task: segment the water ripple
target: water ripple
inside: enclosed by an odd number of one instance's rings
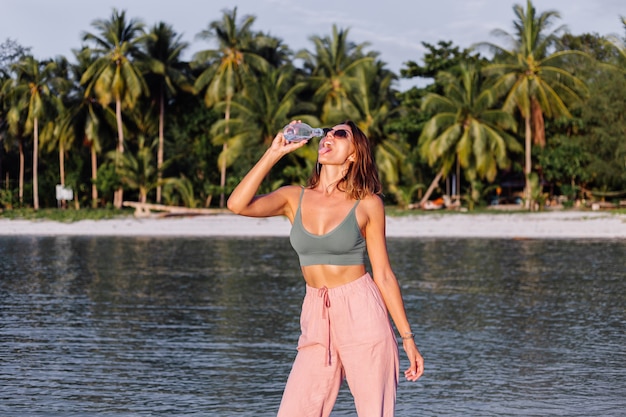
[[[1,237],[0,246],[0,416],[270,416],[275,415],[295,351],[298,334],[298,317],[304,289],[296,260],[287,239],[225,239],[37,238]],[[626,408],[626,313],[624,308],[626,243],[621,241],[554,241],[390,239],[390,255],[420,347],[426,359],[426,375],[417,383],[400,382],[396,416],[621,416]],[[343,386],[333,416],[355,415],[348,388]]]

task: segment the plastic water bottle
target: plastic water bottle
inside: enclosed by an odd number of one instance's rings
[[[313,137],[320,137],[324,135],[323,129],[319,128],[313,128],[305,123],[293,123],[295,124],[290,124],[284,127],[283,134],[286,140],[290,142],[296,142],[309,139]]]

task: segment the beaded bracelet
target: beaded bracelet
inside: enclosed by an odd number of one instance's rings
[[[404,336],[401,336],[401,339],[406,340],[410,339],[414,339],[415,337],[414,333],[410,332],[406,332]]]

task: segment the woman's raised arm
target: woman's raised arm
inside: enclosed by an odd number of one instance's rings
[[[291,142],[287,142],[284,138],[282,132],[279,132],[268,149],[256,164],[246,175],[233,191],[228,200],[227,207],[234,213],[246,216],[255,217],[267,217],[286,214],[285,209],[287,200],[284,190],[280,189],[265,195],[256,195],[263,180],[267,175],[275,164],[285,155],[305,145],[309,141]]]

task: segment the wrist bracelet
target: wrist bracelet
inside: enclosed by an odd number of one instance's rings
[[[404,336],[401,336],[401,339],[406,340],[410,339],[414,339],[415,337],[414,333],[410,332],[406,332]]]

